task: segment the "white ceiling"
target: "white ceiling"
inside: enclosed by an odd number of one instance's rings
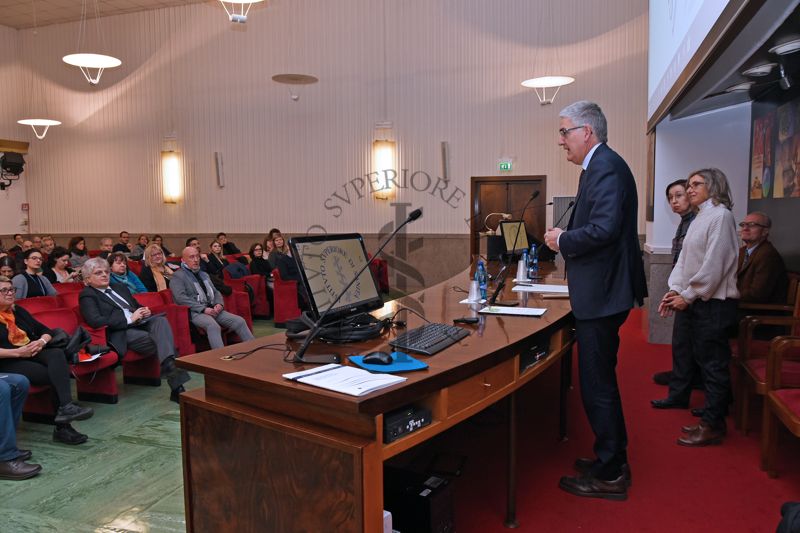
[[[0,25],[20,29],[34,27],[34,3],[36,14],[36,21],[38,26],[43,26],[80,20],[83,0],[0,0]],[[203,2],[209,0],[96,0],[99,13],[101,17]],[[95,0],[87,0],[87,17],[91,19],[95,17]]]

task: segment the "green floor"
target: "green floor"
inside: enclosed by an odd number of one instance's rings
[[[94,418],[73,425],[90,438],[87,443],[76,446],[53,443],[51,425],[21,422],[18,432],[19,447],[33,450],[33,461],[44,466],[40,476],[24,481],[0,481],[0,531],[6,533],[41,532],[184,532],[185,527],[178,405],[168,400],[169,390],[166,385],[155,387],[123,385],[119,369],[120,401],[115,405],[86,403],[95,409]],[[254,328],[257,337],[276,332],[271,322],[256,320]],[[203,387],[202,376],[194,374],[186,389]]]

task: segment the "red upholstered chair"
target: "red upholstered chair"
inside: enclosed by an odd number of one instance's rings
[[[84,401],[91,401],[105,403],[118,403],[118,389],[114,369],[118,359],[117,354],[110,352],[91,362],[71,365],[71,372],[76,380],[78,399]],[[73,310],[64,308],[39,311],[31,314],[40,322],[50,328],[60,328],[72,335],[79,325],[78,317]],[[91,334],[93,328],[83,325]],[[95,329],[93,339],[99,334]]]
[[[757,339],[755,333],[760,326],[781,326],[786,328],[786,333],[795,336],[800,335],[800,293],[797,293],[792,317],[768,316],[747,316],[741,322],[739,328],[738,349],[738,357],[733,366],[738,370],[737,375],[738,388],[736,412],[736,424],[746,434],[749,429],[749,409],[752,393],[764,396],[766,389],[766,375],[767,357],[771,346],[770,341]],[[790,363],[785,366],[784,371],[793,372],[794,363]],[[786,375],[787,383],[792,383],[792,375]],[[766,403],[763,411],[766,415]]]
[[[128,260],[127,265],[129,271],[134,273],[138,277],[140,274],[143,266],[141,262],[140,261],[132,260]]]
[[[794,336],[781,336],[773,339],[767,363],[767,379],[765,395],[765,415],[763,423],[762,440],[762,469],[766,470],[770,477],[776,477],[776,462],[779,421],[795,436],[800,437],[800,385],[792,385],[787,382],[787,363],[794,363],[800,365],[800,337]]]
[[[60,295],[71,293],[79,293],[86,286],[82,283],[73,282],[69,283],[57,283],[53,284],[53,286],[59,296]]]
[[[102,252],[103,251],[98,249],[96,250],[88,250],[89,257],[92,258],[99,256]]]
[[[170,324],[178,353],[180,355],[187,355],[195,353],[195,347],[191,340],[189,324],[188,308],[170,302],[166,302],[162,294],[158,292],[149,292],[134,294],[134,298],[142,305],[150,308],[153,313],[165,313],[167,319]],[[171,293],[167,288],[163,292],[170,293],[170,301],[171,299]]]
[[[253,315],[257,316],[266,317],[270,316],[270,306],[267,297],[265,276],[250,274],[237,279],[232,279],[227,269],[223,269],[224,283],[237,291],[247,292],[244,286],[245,282],[250,286],[254,294],[254,300],[251,307]]]
[[[223,305],[227,311],[243,317],[247,323],[250,330],[253,331],[252,315],[250,311],[249,296],[244,292],[234,290],[230,296],[223,296]],[[191,331],[201,334],[192,338],[196,340],[193,346],[195,351],[203,351],[209,349],[208,345],[205,339],[205,333],[202,329],[197,327],[190,323],[189,327],[190,331],[189,336],[189,342],[192,342]],[[174,302],[171,291],[167,289],[158,293],[165,302],[172,303]],[[223,341],[229,336],[223,330]],[[176,306],[180,308],[184,306]]]
[[[274,320],[277,327],[284,327],[287,321],[299,317],[302,313],[297,302],[298,295],[297,288],[297,281],[293,280],[282,280],[278,269],[273,269],[272,273],[273,279]]]
[[[15,304],[20,306],[30,313],[35,314],[36,312],[63,307],[57,296],[40,296],[36,297],[26,298],[15,301]]]
[[[29,390],[23,409],[22,418],[26,421],[31,422],[53,424],[56,410],[55,392],[49,385],[39,386],[31,384]]]
[[[61,304],[60,307],[63,307],[71,309],[75,309],[79,307],[79,302],[80,292],[76,291],[71,292],[66,292],[58,295],[58,298]]]

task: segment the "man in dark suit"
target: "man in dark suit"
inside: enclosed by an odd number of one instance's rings
[[[183,384],[190,379],[188,372],[176,368],[174,362],[176,350],[172,331],[166,318],[162,316],[153,316],[149,308],[141,306],[124,284],[110,282],[110,269],[107,261],[98,257],[87,260],[82,269],[83,278],[87,286],[82,291],[79,298],[80,311],[89,326],[96,328],[105,326],[108,343],[123,359],[129,348],[141,354],[156,355],[161,363],[162,376],[166,377],[171,390],[170,400],[177,402],[179,394],[184,391]]]
[[[741,238],[744,244],[739,250],[737,282],[737,287],[740,293],[740,302],[747,303],[786,304],[788,278],[784,262],[776,249],[768,239],[771,226],[771,218],[763,212],[751,212],[739,224]]]
[[[595,436],[594,452],[597,458],[576,460],[575,466],[578,476],[561,477],[560,488],[575,495],[618,500],[626,499],[630,476],[627,455],[627,436],[615,370],[619,343],[618,331],[636,301],[641,305],[646,294],[644,271],[637,231],[638,201],[635,180],[626,162],[607,146],[607,126],[605,117],[597,104],[580,100],[560,112],[559,144],[567,153],[567,160],[583,168],[573,211],[566,231],[552,227],[545,233],[545,242],[553,251],[560,251],[565,257],[571,306],[576,323],[580,384],[584,408]]]

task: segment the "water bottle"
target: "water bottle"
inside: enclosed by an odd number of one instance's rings
[[[531,245],[529,257],[528,270],[528,278],[532,280],[538,278],[538,251],[535,243]]]
[[[483,261],[479,261],[475,275],[475,279],[478,283],[480,291],[480,297],[485,300],[487,297],[487,287],[488,277]]]
[[[530,264],[529,254],[527,249],[524,249],[522,253],[522,258],[523,264],[527,273],[527,270]]]

